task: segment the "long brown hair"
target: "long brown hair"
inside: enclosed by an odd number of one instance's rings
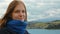
[[[27,21],[27,14],[25,4],[21,1],[12,1],[9,5],[7,9],[6,13],[2,19],[0,21],[0,28],[3,28],[5,24],[6,24],[8,20],[12,19],[12,16],[11,15],[15,7],[19,4],[23,4],[25,9],[26,16],[25,20]]]

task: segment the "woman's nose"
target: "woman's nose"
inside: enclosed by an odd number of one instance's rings
[[[19,15],[22,16],[24,14],[21,12],[19,12]]]

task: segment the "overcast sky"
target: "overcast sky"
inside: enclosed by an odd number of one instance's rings
[[[28,21],[30,21],[39,19],[52,18],[50,17],[55,18],[53,17],[59,18],[60,16],[60,0],[21,0],[25,3],[27,10],[28,17]],[[0,18],[4,15],[7,8],[9,4],[12,0],[0,0]]]

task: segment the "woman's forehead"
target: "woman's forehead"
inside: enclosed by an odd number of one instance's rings
[[[25,10],[25,8],[23,4],[20,4],[16,6],[14,10],[14,11],[19,10]]]

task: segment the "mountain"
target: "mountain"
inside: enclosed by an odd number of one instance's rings
[[[54,17],[56,18],[51,18],[39,19],[32,21],[29,22],[32,23],[42,22],[46,23],[44,22],[51,22],[56,20],[60,20],[60,18],[58,18]]]
[[[28,28],[33,29],[60,29],[60,20],[53,20],[55,21],[45,22],[41,22],[33,21],[28,24]]]

